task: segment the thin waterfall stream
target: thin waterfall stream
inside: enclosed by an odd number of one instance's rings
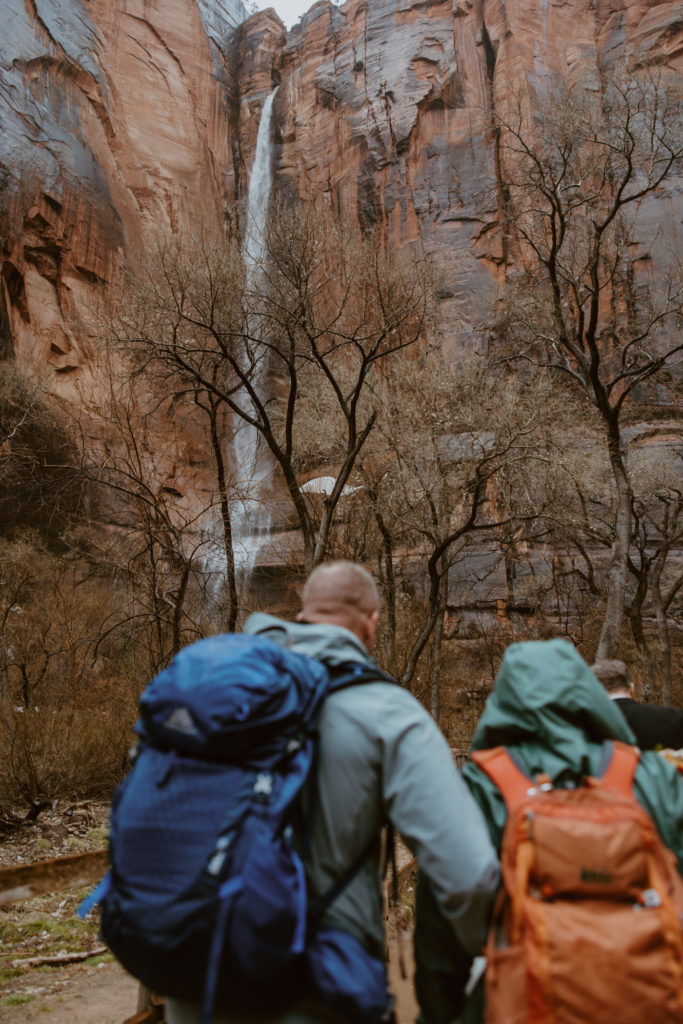
[[[242,583],[246,582],[253,569],[257,556],[270,529],[271,514],[265,493],[271,477],[270,461],[259,445],[259,432],[252,426],[244,422],[237,424],[233,447],[235,469],[234,480],[238,499],[235,507],[233,534],[235,565]],[[272,158],[271,127],[273,102],[277,91],[277,86],[264,101],[259,124],[255,154],[248,185],[247,218],[243,252],[248,290],[252,290],[258,278],[265,254],[265,234],[272,183]],[[257,389],[264,383],[266,369],[265,354],[262,353],[257,365],[255,384]]]

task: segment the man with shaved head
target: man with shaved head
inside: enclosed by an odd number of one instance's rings
[[[461,779],[444,738],[431,717],[412,695],[380,671],[370,656],[379,619],[377,589],[373,578],[363,567],[345,560],[317,566],[304,586],[301,610],[292,624],[261,613],[251,616],[244,629],[324,662],[332,672],[353,664],[363,666],[363,683],[333,692],[325,701],[319,718],[320,750],[311,848],[306,864],[311,899],[329,891],[366,849],[371,851],[327,911],[325,922],[354,934],[374,956],[384,956],[383,920],[378,841],[383,826],[390,823],[402,836],[430,880],[437,899],[460,942],[473,954],[479,951],[485,939],[489,915],[499,878],[498,864],[484,819]],[[308,1006],[273,1020],[302,1023],[331,1020],[322,1009]]]
[[[362,567],[346,560],[321,565],[313,571],[303,590],[302,610],[297,614],[297,622],[324,623],[343,627],[355,634],[363,643],[367,650],[371,650],[379,618],[377,589],[373,577]]]
[[[462,946],[473,955],[482,948],[499,879],[498,862],[482,814],[459,776],[445,740],[423,706],[377,667],[370,654],[378,623],[378,594],[373,578],[363,567],[344,560],[316,567],[304,587],[301,610],[293,623],[260,613],[250,616],[243,630],[324,662],[332,675],[360,669],[360,684],[337,689],[327,696],[318,720],[320,739],[317,776],[307,796],[313,826],[308,849],[302,849],[311,901],[337,888],[337,894],[323,915],[323,924],[349,932],[378,960],[384,960],[383,912],[380,873],[380,839],[382,828],[391,822],[418,859],[444,915]],[[349,1024],[303,992],[298,1003],[273,1014],[213,1016],[215,1024]],[[171,999],[167,1005],[168,1024],[197,1024],[198,1010]]]

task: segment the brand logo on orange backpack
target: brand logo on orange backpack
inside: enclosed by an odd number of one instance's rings
[[[580,877],[582,882],[609,885],[611,885],[613,881],[613,875],[609,872],[581,867]]]

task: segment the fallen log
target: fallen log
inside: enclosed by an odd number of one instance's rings
[[[71,953],[67,952],[50,955],[39,956],[14,960],[10,962],[10,967],[60,966],[58,965],[80,962],[90,958],[108,953],[109,951],[107,946],[102,945],[89,950]]]
[[[0,868],[0,905],[34,897],[34,896],[64,888],[96,882],[103,876],[108,867],[108,851],[105,849],[38,862],[33,864]]]

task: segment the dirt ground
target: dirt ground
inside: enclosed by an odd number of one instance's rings
[[[138,985],[117,963],[112,962],[90,967],[75,965],[60,967],[49,975],[34,970],[23,976],[21,985],[10,986],[15,997],[22,995],[29,997],[30,1001],[0,1007],[0,1023],[5,1024],[26,1024],[39,1021],[43,1024],[120,1024],[136,1012]],[[0,1004],[10,999],[9,986],[5,985]]]
[[[96,914],[83,923],[75,915],[76,907],[88,890],[71,889],[0,907],[0,1024],[121,1024],[137,1011],[138,983],[125,972],[102,947],[97,932]],[[108,804],[85,803],[54,810],[40,817],[37,823],[7,837],[0,847],[0,865],[16,865],[101,847],[106,843]],[[390,984],[396,998],[398,1024],[414,1024],[417,1012],[411,976],[404,980],[399,969],[399,948],[410,976],[410,917],[414,878],[410,874],[401,881],[401,908],[389,916],[387,927]],[[27,963],[38,960],[48,961],[67,954],[83,955],[82,962],[67,964]],[[399,857],[399,868],[406,856]]]
[[[0,1008],[0,1023],[5,1024],[28,1024],[32,1022],[43,1024],[120,1024],[136,1012],[139,985],[116,963],[102,963],[95,967],[76,965],[61,967],[49,977],[34,971],[25,976],[23,984],[13,990],[31,997],[31,1001]],[[415,1024],[417,1009],[414,1000],[412,980],[401,980],[396,963],[390,966],[391,986],[397,1000],[397,1012],[398,1024]]]

